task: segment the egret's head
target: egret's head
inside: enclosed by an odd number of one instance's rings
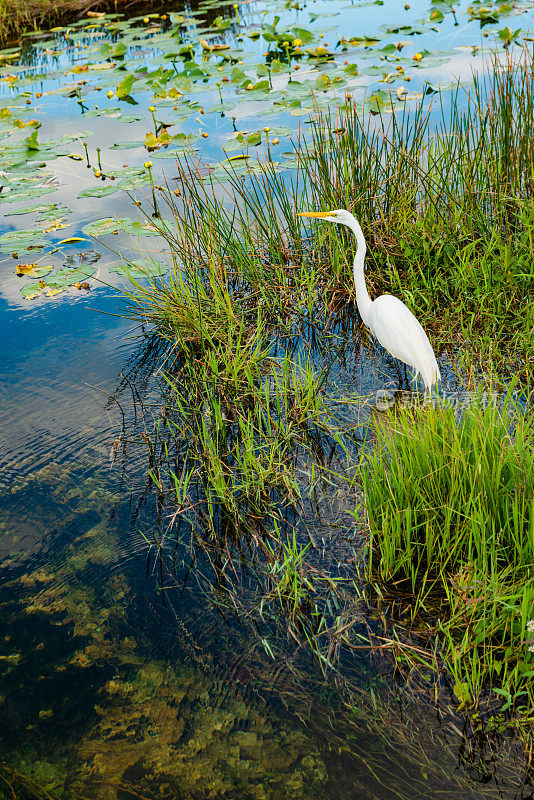
[[[333,211],[323,212],[305,212],[298,214],[300,216],[314,218],[336,223],[348,225],[350,226],[355,221],[353,215],[348,211],[344,209],[338,209]]]

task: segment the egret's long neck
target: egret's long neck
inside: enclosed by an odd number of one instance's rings
[[[367,290],[364,274],[364,264],[366,252],[366,244],[364,236],[360,226],[357,220],[354,217],[349,227],[355,235],[357,242],[357,249],[353,264],[354,280],[356,292],[356,299],[359,312],[364,323],[367,325],[372,301]]]

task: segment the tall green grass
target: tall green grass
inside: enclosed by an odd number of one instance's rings
[[[494,372],[494,379],[516,372],[527,384],[532,380],[534,312],[532,256],[534,245],[534,147],[532,140],[534,86],[532,54],[527,51],[504,64],[496,59],[489,71],[469,84],[382,117],[366,113],[362,117],[350,99],[341,104],[337,112],[317,113],[307,134],[299,140],[295,155],[297,167],[289,172],[267,159],[258,170],[238,170],[230,163],[213,173],[192,155],[179,163],[180,199],[169,191],[166,197],[172,221],[163,229],[173,256],[174,270],[170,281],[136,293],[138,305],[158,327],[193,324],[188,316],[211,298],[223,306],[221,323],[234,314],[251,319],[258,310],[264,320],[287,326],[307,319],[318,325],[354,297],[351,266],[354,243],[344,228],[318,225],[310,232],[295,215],[302,210],[347,207],[361,220],[368,243],[367,280],[372,294],[390,291],[400,296],[422,321],[438,349],[468,343],[458,351],[457,360],[466,373],[475,368]]]
[[[528,623],[534,616],[534,421],[509,400],[499,410],[495,405],[468,408],[459,420],[452,409],[427,409],[423,415],[400,414],[389,428],[378,429],[375,451],[369,456],[361,472],[369,530],[368,578],[387,598],[403,597],[415,620],[438,635],[444,666],[453,679],[455,693],[462,704],[478,706],[491,690],[505,697],[504,710],[513,707],[524,720],[534,721],[534,656],[529,650]]]
[[[313,126],[312,141],[301,156],[308,181],[306,197],[309,208],[348,207],[362,220],[368,243],[367,278],[376,293],[394,290],[416,311],[436,342],[450,343],[468,339],[471,352],[463,361],[466,368],[479,355],[479,363],[505,373],[507,368],[532,378],[532,334],[534,319],[532,254],[534,229],[534,148],[530,132],[534,113],[534,85],[532,53],[525,51],[519,60],[494,61],[491,70],[466,87],[458,86],[449,97],[438,94],[430,105],[427,98],[414,111],[396,112],[384,119],[354,113],[349,102],[336,117],[319,115]],[[341,280],[348,285],[351,278],[345,263]]]

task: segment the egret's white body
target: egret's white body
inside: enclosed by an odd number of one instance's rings
[[[317,218],[346,225],[355,234],[358,246],[354,261],[354,278],[357,306],[362,320],[376,338],[391,355],[413,368],[422,377],[426,389],[430,389],[441,377],[433,349],[425,332],[418,320],[402,301],[391,295],[382,295],[372,301],[366,287],[364,272],[364,265],[366,250],[366,243],[359,223],[351,213],[343,209],[328,212],[308,212],[301,215]]]

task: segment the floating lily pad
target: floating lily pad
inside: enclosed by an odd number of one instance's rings
[[[54,273],[49,283],[54,286],[63,288],[71,286],[78,282],[84,282],[93,276],[96,270],[91,264],[84,265],[86,266],[70,269],[61,269]]]
[[[150,222],[141,222],[133,220],[129,218],[103,218],[87,225],[83,228],[83,232],[87,234],[95,237],[112,234],[126,233],[136,236],[140,235],[144,236],[159,235],[160,232],[157,226]]]
[[[101,186],[91,187],[82,191],[78,193],[77,198],[87,197],[103,197],[112,194],[117,191],[117,187],[107,185],[109,186]]]
[[[20,291],[22,298],[26,300],[30,300],[40,295],[43,291],[44,286],[42,287],[37,283],[31,283],[23,286]]]
[[[134,84],[136,79],[133,74],[129,74],[120,82],[116,90],[116,94],[119,99],[124,99],[129,96]]]
[[[38,202],[4,212],[4,216],[11,216],[37,212],[44,219],[51,219],[55,218],[59,215],[69,214],[70,210],[68,207],[61,204],[46,204]]]
[[[0,252],[8,253],[14,251],[25,252],[32,249],[40,249],[47,245],[47,240],[43,238],[42,232],[33,230],[23,230],[19,231],[10,231],[0,236]]]
[[[122,226],[122,219],[104,218],[103,219],[97,220],[84,226],[83,231],[84,234],[96,237],[111,234],[117,234],[125,229]]]
[[[133,260],[126,263],[114,267],[109,270],[112,272],[116,272],[138,280],[148,277],[162,277],[168,273],[169,268],[167,263],[163,261],[151,259],[145,260]]]
[[[20,277],[24,276],[36,279],[42,278],[50,274],[53,269],[53,265],[41,265],[37,263],[16,264],[15,274]]]
[[[116,143],[112,145],[110,149],[115,150],[119,150],[132,149],[139,148],[144,146],[144,142],[140,140],[136,140],[132,141],[128,141]]]

